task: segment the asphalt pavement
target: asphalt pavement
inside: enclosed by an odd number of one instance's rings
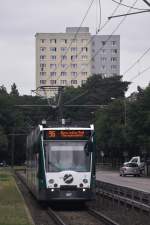
[[[102,169],[104,170],[98,170],[96,174],[96,179],[99,180],[110,183],[117,185],[123,186],[135,189],[141,191],[147,192],[150,193],[150,178],[148,177],[143,176],[139,177],[129,176],[121,177],[119,173],[119,171],[114,171],[106,170]]]

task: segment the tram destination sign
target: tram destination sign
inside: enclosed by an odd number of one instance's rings
[[[45,130],[44,133],[44,139],[49,140],[62,140],[60,139],[65,140],[88,140],[91,135],[91,131],[89,130]]]

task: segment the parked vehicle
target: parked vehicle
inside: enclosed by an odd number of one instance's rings
[[[144,170],[145,162],[143,159],[142,160],[140,156],[134,156],[136,157],[132,157],[129,161],[124,163],[124,165],[127,165],[129,163],[136,163],[138,166],[140,170],[140,171]]]
[[[123,165],[120,169],[120,176],[132,175],[135,176],[140,176],[140,169],[137,163],[126,163],[126,165]]]

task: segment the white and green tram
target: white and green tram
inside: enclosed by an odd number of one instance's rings
[[[64,126],[56,127],[46,127],[40,124],[27,138],[27,161],[26,178],[27,184],[30,189],[37,199],[41,201],[74,200],[84,201],[93,199],[95,195],[95,135],[94,128],[93,124],[88,127],[70,127]]]

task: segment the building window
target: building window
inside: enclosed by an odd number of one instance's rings
[[[82,80],[81,83],[82,85],[86,83],[86,80]]]
[[[106,62],[107,60],[107,58],[105,57],[101,57],[101,61]]]
[[[56,84],[56,80],[50,80],[50,84],[52,85]]]
[[[71,52],[76,52],[77,51],[77,47],[71,47]]]
[[[61,39],[61,43],[66,44],[67,44],[67,39]]]
[[[77,43],[77,39],[72,39],[71,42],[73,43]]]
[[[111,65],[111,69],[117,69],[117,65]]]
[[[56,52],[57,48],[56,50],[56,47],[50,47],[50,51],[52,52]]]
[[[61,51],[63,52],[67,51],[67,47],[61,47]]]
[[[56,39],[50,39],[50,43],[52,44],[56,44]]]
[[[111,53],[116,54],[117,53],[117,49],[111,49]]]
[[[92,42],[92,46],[95,46],[95,42]]]
[[[115,46],[116,45],[116,41],[112,41],[111,44],[113,46]]]
[[[61,64],[61,68],[65,68],[67,65],[68,64]]]
[[[66,85],[67,84],[67,80],[60,80],[60,84],[62,85]]]
[[[50,76],[56,76],[56,72],[50,72]]]
[[[112,76],[117,76],[117,73],[112,73]]]
[[[102,68],[103,70],[107,68],[106,67],[105,65],[102,65]]]
[[[77,55],[72,55],[71,57],[71,61],[76,61],[77,59]]]
[[[96,66],[92,65],[92,69],[95,69],[95,67]]]
[[[40,59],[43,60],[47,59],[46,58],[46,55],[40,55]]]
[[[81,58],[83,60],[87,60],[88,58],[88,56],[86,55],[82,55]]]
[[[71,76],[77,76],[77,72],[71,72]]]
[[[81,69],[86,69],[88,66],[88,64],[84,63],[85,64],[81,64]]]
[[[102,46],[106,45],[106,41],[102,41],[101,44],[102,42]]]
[[[77,69],[77,64],[71,64],[71,68],[73,69]]]
[[[106,53],[106,49],[101,49],[100,52],[102,54]]]
[[[46,84],[46,80],[40,80],[40,84]]]
[[[50,58],[50,60],[55,61],[56,59],[56,55],[51,55]]]
[[[87,76],[89,74],[86,72],[81,72],[82,77],[83,76]]]
[[[57,67],[57,65],[55,64],[50,64],[50,68],[52,69],[56,69]]]
[[[46,72],[40,72],[41,77],[42,76],[46,76]]]
[[[46,51],[46,47],[40,47],[40,51],[42,52]]]
[[[81,40],[82,44],[86,44],[87,43],[87,39],[83,39]]]
[[[67,56],[65,55],[61,55],[61,60],[67,60]]]
[[[117,60],[117,57],[111,57],[111,61],[114,62],[118,61]]]
[[[44,63],[40,63],[40,67],[46,67],[46,64]]]
[[[40,39],[40,41],[43,45],[44,44],[46,40],[44,39]]]
[[[77,84],[77,80],[71,80],[71,84]]]
[[[88,48],[86,47],[82,47],[81,50],[83,52],[87,52],[88,50]]]
[[[61,76],[66,76],[67,74],[67,72],[61,72]]]

